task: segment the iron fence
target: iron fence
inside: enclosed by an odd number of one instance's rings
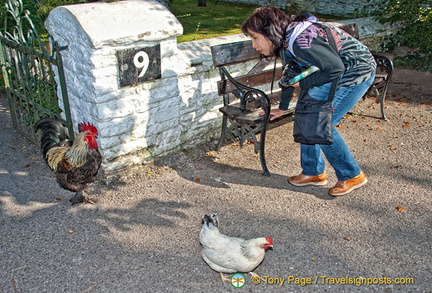
[[[34,134],[34,123],[44,117],[58,117],[68,129],[71,138],[73,139],[73,129],[61,54],[61,50],[67,48],[58,46],[57,42],[51,42],[50,49],[42,42],[32,21],[28,10],[24,10],[22,0],[8,0],[6,4],[6,11],[4,17],[4,25],[0,32],[0,64],[4,81],[5,89],[8,100],[13,126],[27,138],[36,143],[36,138]]]

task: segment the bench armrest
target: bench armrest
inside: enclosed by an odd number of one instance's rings
[[[232,92],[233,95],[237,97],[240,101],[240,108],[243,112],[259,109],[257,108],[262,108],[265,113],[264,118],[267,120],[270,114],[270,109],[271,105],[270,100],[266,93],[258,89],[247,86],[235,80],[224,67],[219,68],[224,79],[226,79],[233,84],[235,88]],[[229,106],[225,102],[227,102],[224,100],[225,106]]]
[[[374,53],[373,56],[374,57],[377,64],[377,74],[385,74],[387,75],[387,79],[390,80],[394,67],[392,59],[392,55],[385,53]]]

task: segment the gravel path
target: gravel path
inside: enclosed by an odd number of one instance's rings
[[[144,167],[140,171],[109,186],[97,182],[88,191],[97,203],[71,206],[67,199],[72,195],[58,187],[51,172],[42,160],[39,149],[22,138],[12,127],[4,96],[0,100],[0,292],[300,292],[432,292],[431,238],[432,216],[431,183],[432,159],[431,122],[432,74],[404,70],[396,72],[387,104],[388,122],[370,116],[379,115],[379,106],[371,99],[361,101],[340,125],[340,131],[353,151],[369,180],[368,184],[346,196],[333,200],[326,192],[336,181],[333,170],[328,168],[330,186],[297,188],[288,184],[286,178],[300,171],[298,145],[292,141],[292,122],[268,131],[267,159],[272,177],[261,176],[259,160],[249,144],[243,148],[229,145],[216,152],[210,147],[199,147]],[[253,284],[249,276],[242,290],[221,282],[219,274],[211,270],[201,259],[198,236],[202,214],[215,211],[219,213],[222,232],[234,236],[249,237],[268,236],[274,238],[274,249],[267,252],[265,260],[255,271],[262,276],[269,276],[260,284]],[[362,280],[378,284],[357,284]]]

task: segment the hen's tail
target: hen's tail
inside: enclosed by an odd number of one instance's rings
[[[68,134],[67,130],[58,119],[54,118],[43,118],[36,123],[34,128],[37,133],[40,129],[42,132],[40,140],[41,144],[41,148],[44,158],[46,158],[46,154],[51,148],[61,146],[70,146],[71,144]]]
[[[205,214],[202,219],[202,224],[208,226],[211,224],[212,224],[216,227],[220,226],[219,225],[218,217],[217,213],[214,213],[209,216],[210,215]]]

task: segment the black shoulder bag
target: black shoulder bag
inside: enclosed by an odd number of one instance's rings
[[[294,132],[293,130],[294,141],[303,144],[311,145],[318,144],[328,145],[333,142],[332,131],[333,103],[333,98],[334,98],[338,82],[338,78],[332,81],[332,83],[328,98],[326,101],[321,101],[314,99],[308,95],[308,91],[304,90],[300,93],[294,114]],[[338,52],[335,41],[328,27],[324,25],[322,25],[326,31],[330,44],[335,51]]]

